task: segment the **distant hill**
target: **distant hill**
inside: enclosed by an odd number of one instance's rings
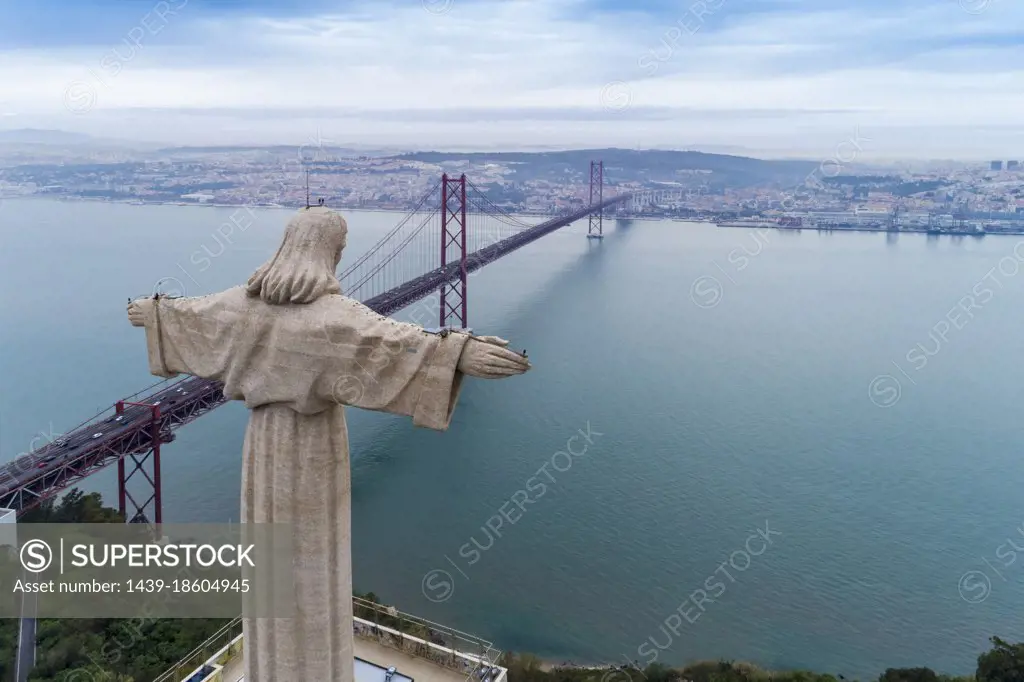
[[[68,144],[81,144],[93,142],[94,138],[90,135],[57,130],[35,129],[16,129],[14,130],[0,130],[0,143],[13,144],[45,144],[49,145]]]
[[[767,184],[792,185],[802,182],[819,164],[811,161],[793,160],[781,161],[690,151],[616,149],[615,148],[542,152],[479,152],[475,153],[417,152],[400,155],[396,158],[437,164],[454,163],[463,160],[479,163],[487,162],[517,164],[517,170],[525,176],[559,178],[563,179],[569,174],[586,173],[590,160],[603,160],[606,179],[616,181],[642,181],[653,182],[684,181],[688,178],[676,171],[708,171],[707,180],[712,185],[746,186]]]
[[[325,162],[343,157],[365,156],[442,165],[456,165],[460,162],[514,164],[517,180],[548,180],[559,183],[585,177],[592,159],[604,160],[606,179],[612,182],[626,182],[655,183],[678,182],[684,185],[705,184],[712,187],[761,186],[768,185],[793,186],[801,183],[818,166],[817,162],[802,160],[766,160],[743,156],[709,153],[701,151],[609,149],[519,151],[426,151],[398,153],[394,150],[331,146],[318,149],[311,145],[299,148],[292,145],[242,146],[190,146],[161,148],[158,153],[179,157],[231,154],[263,153],[295,158],[297,153],[311,161],[319,160]],[[708,171],[700,175],[688,174],[684,171]]]
[[[645,150],[612,148],[592,149],[519,151],[432,151],[404,152],[399,149],[353,145],[316,147],[313,141],[304,146],[280,145],[169,146],[119,142],[61,130],[19,129],[0,131],[0,151],[38,155],[47,150],[50,155],[69,155],[73,151],[124,149],[141,154],[159,154],[179,160],[217,155],[267,155],[316,163],[361,156],[436,164],[456,170],[460,161],[478,164],[495,163],[513,166],[515,173],[507,178],[519,183],[531,180],[545,180],[556,184],[585,181],[590,160],[603,160],[606,180],[613,183],[638,183],[644,186],[654,186],[660,183],[677,183],[685,187],[705,186],[710,189],[759,186],[791,187],[802,183],[818,166],[818,162],[803,160],[768,160],[739,155],[690,150],[649,149]]]
[[[258,152],[286,156],[297,156],[301,153],[304,158],[326,158],[348,156],[391,156],[395,154],[395,149],[384,150],[368,147],[364,148],[328,146],[317,147],[312,140],[305,145],[231,146],[191,146],[165,147],[155,150],[156,153],[165,154],[187,155],[194,154],[232,154]]]

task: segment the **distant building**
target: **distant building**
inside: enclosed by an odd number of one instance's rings
[[[1003,161],[991,161],[990,168],[993,171],[1001,171],[1003,167]]]
[[[1015,160],[1009,160],[1006,165],[1007,170],[1019,170],[1020,166],[1020,162]]]

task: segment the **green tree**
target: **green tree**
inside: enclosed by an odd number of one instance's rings
[[[994,636],[990,639],[994,647],[989,651],[979,656],[976,672],[977,682],[1024,682],[1024,643],[1012,644]]]
[[[928,668],[912,668],[886,669],[884,673],[879,677],[879,682],[938,682],[938,677],[935,672]]]

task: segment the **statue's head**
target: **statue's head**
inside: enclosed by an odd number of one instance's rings
[[[341,293],[340,285],[335,273],[346,243],[347,224],[341,215],[323,206],[315,206],[303,209],[288,223],[282,243],[273,258],[258,269],[247,283],[247,293],[272,304],[309,303],[325,295]]]

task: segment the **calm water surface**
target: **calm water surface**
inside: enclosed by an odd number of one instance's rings
[[[1006,544],[1024,547],[1024,479],[1021,350],[1024,333],[1024,280],[1013,252],[1020,238],[952,239],[910,235],[757,232],[669,221],[610,223],[601,244],[584,239],[585,224],[554,234],[488,267],[470,281],[470,323],[479,332],[503,335],[528,352],[536,370],[518,380],[468,383],[448,433],[419,430],[401,418],[350,411],[353,456],[355,581],[402,609],[494,640],[499,647],[574,661],[657,660],[668,663],[723,657],[866,677],[887,667],[926,665],[948,673],[969,673],[991,634],[1024,641],[1024,559]],[[64,429],[149,383],[142,333],[128,326],[124,311],[128,297],[149,293],[157,279],[173,276],[191,296],[239,284],[274,251],[289,211],[260,210],[255,223],[208,263],[195,255],[222,251],[212,235],[233,209],[31,201],[0,205],[0,377],[0,458],[11,460],[40,431]],[[237,520],[245,409],[232,403],[181,431],[164,458],[165,516],[175,522]],[[398,221],[395,214],[351,212],[348,263]],[[556,454],[589,424],[591,444],[580,458]],[[88,482],[109,497],[115,489],[110,469]]]

